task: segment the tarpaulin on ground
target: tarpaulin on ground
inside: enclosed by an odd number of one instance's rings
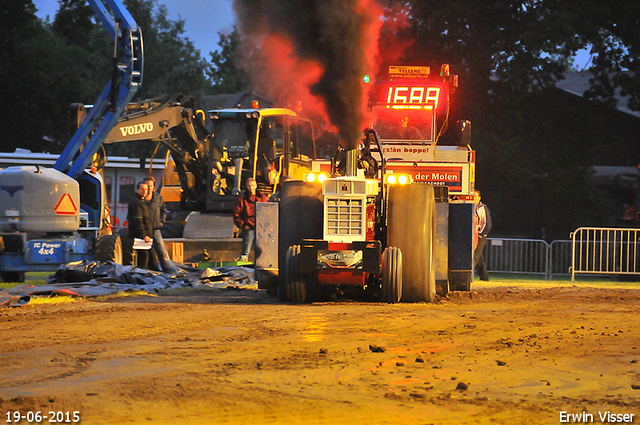
[[[181,265],[177,265],[180,272],[173,274],[165,273],[143,269],[133,266],[125,266],[110,262],[98,262],[78,261],[61,266],[45,285],[36,286],[31,284],[23,284],[10,289],[0,291],[0,307],[18,306],[27,304],[32,296],[68,295],[84,297],[105,296],[127,291],[139,291],[155,294],[163,290],[186,287],[202,287],[220,288],[231,287],[253,289],[257,288],[257,284],[254,279],[253,269],[241,267],[225,267],[205,270]]]

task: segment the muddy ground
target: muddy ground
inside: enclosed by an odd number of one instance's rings
[[[15,419],[15,411],[34,417],[39,410],[43,416],[41,423],[73,422],[73,411],[83,424],[268,424],[551,424],[585,422],[601,423],[608,411],[616,419],[640,423],[640,289],[608,289],[578,286],[552,287],[512,286],[491,282],[468,293],[454,293],[434,304],[390,304],[348,301],[307,305],[281,303],[258,290],[208,290],[160,296],[125,296],[28,305],[0,311],[0,424]]]

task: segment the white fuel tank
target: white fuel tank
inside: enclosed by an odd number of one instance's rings
[[[53,169],[36,166],[16,166],[0,170],[0,229],[5,232],[17,231],[24,232],[67,232],[79,230],[80,195],[78,182],[65,174]]]

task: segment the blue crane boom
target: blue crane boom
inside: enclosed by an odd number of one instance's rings
[[[88,0],[91,6],[115,42],[114,49],[112,77],[102,92],[95,104],[55,163],[54,168],[74,178],[80,175],[88,166],[108,135],[142,83],[143,67],[143,42],[141,30],[120,0]],[[105,1],[112,13],[105,6]]]

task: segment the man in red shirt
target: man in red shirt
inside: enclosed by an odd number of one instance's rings
[[[257,184],[255,179],[249,178],[247,181],[247,189],[237,198],[234,210],[234,223],[240,229],[243,241],[242,246],[242,251],[241,256],[236,260],[241,261],[248,261],[248,257],[255,237],[255,206],[257,202],[267,202],[269,197],[257,191]]]

